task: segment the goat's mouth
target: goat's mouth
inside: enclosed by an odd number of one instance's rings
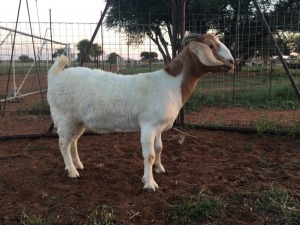
[[[223,67],[229,70],[229,71],[235,68],[234,67],[233,65],[228,65],[224,64]]]
[[[226,60],[228,59],[224,59],[219,61],[222,61],[223,63],[222,67],[229,72],[230,71],[234,69],[234,60],[230,59]]]

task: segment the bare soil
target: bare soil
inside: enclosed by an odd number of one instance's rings
[[[208,124],[229,125],[245,127],[250,127],[251,123],[263,120],[271,124],[276,125],[280,127],[284,127],[288,128],[295,127],[300,120],[300,109],[290,110],[261,109],[253,109],[238,107],[229,108],[207,107],[202,107],[201,109],[191,112],[187,113],[185,116],[186,122],[198,124]]]
[[[39,218],[50,220],[54,224],[86,224],[96,208],[105,204],[108,208],[98,214],[99,221],[111,212],[115,216],[114,224],[181,224],[172,218],[171,212],[184,196],[193,196],[203,189],[208,196],[220,198],[224,204],[219,215],[208,219],[199,220],[194,224],[282,224],[287,223],[279,213],[266,213],[255,209],[252,204],[262,197],[263,191],[275,187],[287,190],[293,198],[300,200],[300,158],[299,154],[300,144],[299,140],[287,137],[283,138],[268,136],[261,137],[231,132],[221,132],[202,130],[187,129],[184,141],[181,145],[183,135],[173,130],[163,133],[163,148],[162,161],[166,170],[165,174],[154,174],[154,178],[160,187],[158,191],[154,193],[143,191],[142,187],[143,163],[138,133],[134,133],[82,136],[79,141],[79,153],[86,170],[80,171],[80,179],[74,179],[68,178],[64,168],[63,160],[59,150],[57,138],[39,139],[28,139],[5,141],[0,141],[0,163],[1,167],[0,178],[0,224],[21,224],[21,219],[26,216],[32,220]]]

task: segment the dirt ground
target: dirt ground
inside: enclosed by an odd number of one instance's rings
[[[277,125],[277,126],[290,128],[291,127],[295,127],[300,120],[300,109],[290,110],[286,110],[264,109],[252,109],[239,107],[229,108],[207,107],[203,107],[200,109],[192,112],[186,113],[185,118],[186,122],[197,124],[211,124],[228,125],[244,127],[249,127],[250,124],[261,119],[267,121],[271,124]]]
[[[19,224],[27,218],[33,221],[39,218],[49,221],[53,224],[94,224],[90,221],[97,217],[100,221],[113,215],[114,219],[112,224],[181,224],[181,222],[173,218],[171,212],[183,197],[196,195],[200,190],[204,190],[207,196],[216,197],[224,203],[218,216],[193,222],[198,224],[290,224],[279,213],[265,212],[255,209],[255,205],[262,197],[264,191],[274,187],[286,190],[293,199],[300,200],[300,141],[294,138],[269,136],[260,136],[229,132],[221,132],[202,130],[187,129],[183,143],[183,134],[173,130],[163,133],[163,148],[162,161],[166,170],[165,174],[154,174],[154,178],[160,187],[158,191],[154,193],[143,191],[142,187],[143,163],[138,133],[134,133],[82,136],[79,142],[79,153],[86,170],[80,171],[80,179],[67,178],[62,157],[58,148],[58,138],[38,139],[28,139],[5,141],[0,141],[0,163],[1,167],[0,180],[0,224],[9,225]],[[94,213],[98,206],[99,213]]]

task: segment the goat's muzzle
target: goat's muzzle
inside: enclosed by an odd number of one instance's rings
[[[222,61],[223,65],[220,67],[222,67],[220,72],[224,72],[225,73],[229,72],[234,69],[234,67],[235,61],[232,59],[225,59],[223,58],[222,60],[222,58],[218,60]]]

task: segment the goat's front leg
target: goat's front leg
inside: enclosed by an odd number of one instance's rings
[[[153,174],[152,169],[155,159],[154,142],[155,136],[155,132],[152,128],[148,127],[146,127],[141,129],[141,138],[142,150],[144,161],[144,171],[143,182],[145,183],[144,188],[144,189],[148,189],[154,191],[159,188],[153,177]]]

